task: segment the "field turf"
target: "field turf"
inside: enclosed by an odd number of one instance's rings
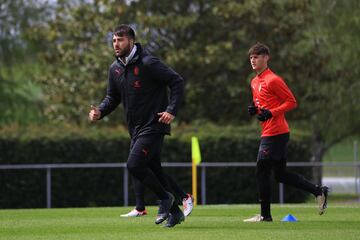
[[[41,240],[62,239],[71,240],[75,239],[88,240],[104,239],[108,240],[117,239],[157,239],[176,240],[185,239],[194,240],[206,239],[210,240],[215,239],[227,240],[234,239],[264,240],[269,239],[276,240],[280,239],[293,240],[299,239],[306,240],[325,240],[360,239],[360,204],[330,204],[328,211],[322,216],[318,215],[315,203],[311,204],[287,204],[282,206],[273,204],[273,214],[274,222],[244,223],[243,219],[252,216],[258,212],[258,205],[217,205],[197,206],[191,215],[182,224],[170,229],[153,224],[157,207],[148,207],[149,216],[123,219],[119,217],[120,213],[125,213],[132,208],[90,208],[56,209],[42,209],[0,210],[0,240]],[[286,214],[291,214],[297,218],[298,222],[282,222],[280,221]]]

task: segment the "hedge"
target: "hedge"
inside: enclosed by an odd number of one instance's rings
[[[91,129],[98,133],[94,135],[71,131],[66,133],[66,129],[60,134],[44,134],[48,130],[44,129],[44,133],[30,137],[25,134],[1,134],[0,139],[0,164],[79,163],[109,163],[126,162],[130,142],[127,134],[122,131],[112,130],[108,132]],[[52,207],[58,207],[119,206],[123,205],[123,170],[118,168],[101,168],[97,169],[52,169]],[[249,129],[236,130],[226,129],[222,131],[208,131],[196,133],[199,137],[203,162],[255,162],[260,138]],[[243,168],[235,167],[233,168],[207,168],[207,204],[253,203],[257,202],[257,191],[254,167]],[[46,170],[0,170],[0,208],[41,208],[46,207]],[[190,162],[191,158],[190,137],[194,132],[183,131],[183,134],[177,134],[166,138],[162,155],[162,162]],[[310,157],[309,145],[306,137],[296,137],[289,142],[288,161],[309,161]],[[165,168],[165,171],[175,178],[178,182],[187,192],[191,192],[191,168]],[[285,187],[285,202],[303,202],[308,198],[309,194],[290,187]],[[311,172],[309,168],[291,168],[290,170],[302,174],[307,178],[311,179]],[[146,202],[152,205],[156,203],[156,197],[147,190],[146,195]],[[277,184],[273,182],[273,201],[278,202]],[[129,189],[129,202],[132,206],[135,201],[131,183]],[[197,193],[200,195],[200,185]]]

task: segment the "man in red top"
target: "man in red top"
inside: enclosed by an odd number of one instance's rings
[[[270,210],[271,192],[270,176],[273,169],[276,181],[291,185],[308,192],[314,194],[319,204],[319,214],[322,215],[327,207],[327,200],[328,188],[325,186],[321,187],[313,184],[300,175],[292,173],[286,171],[286,156],[287,144],[289,140],[289,127],[285,117],[286,112],[296,108],[297,104],[294,96],[282,78],[273,73],[268,67],[267,63],[270,57],[269,48],[261,43],[258,43],[251,47],[248,53],[250,58],[250,62],[253,69],[257,74],[251,81],[251,87],[253,98],[253,103],[247,108],[250,115],[256,115],[262,126],[262,131],[260,145],[257,160],[257,177],[259,196],[259,200],[261,204],[261,214],[243,221],[248,222],[273,221]]]

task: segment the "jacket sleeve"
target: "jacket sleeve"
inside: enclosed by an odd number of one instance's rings
[[[278,107],[271,109],[269,109],[271,112],[273,116],[277,116],[281,114],[291,110],[297,107],[297,103],[295,98],[291,91],[286,84],[281,78],[276,78],[269,81],[269,88],[282,102]]]
[[[107,93],[105,98],[103,100],[99,106],[99,109],[101,113],[101,115],[100,119],[111,113],[120,103],[121,101],[121,94],[117,89],[114,80],[113,75],[111,72],[111,68],[110,66],[108,77]]]
[[[176,116],[179,107],[182,101],[184,94],[184,81],[182,77],[172,69],[166,65],[161,61],[157,58],[152,56],[146,56],[143,60],[144,64],[147,68],[154,79],[159,82],[166,85],[170,88],[170,99],[169,104],[166,109],[166,113],[167,112],[175,116]]]

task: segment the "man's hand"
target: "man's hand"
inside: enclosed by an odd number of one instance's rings
[[[258,109],[257,105],[256,107],[253,101],[252,104],[248,106],[248,113],[252,116],[256,114],[257,114],[258,110]]]
[[[272,118],[272,114],[269,110],[265,109],[260,109],[260,115],[259,113],[257,117],[259,121],[265,121],[271,118]]]
[[[171,114],[167,112],[160,112],[162,113],[158,113],[158,114],[160,117],[158,121],[166,124],[170,124],[171,122],[175,117]]]
[[[91,105],[91,108],[89,114],[89,120],[93,122],[97,121],[101,117],[101,113],[98,108],[93,105]]]

